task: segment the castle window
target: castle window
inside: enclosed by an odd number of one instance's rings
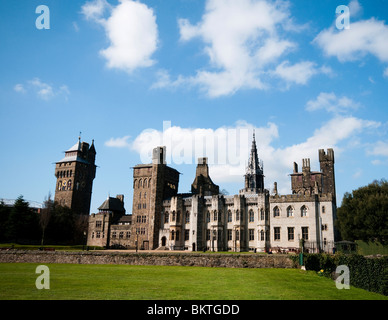
[[[134,190],[137,186],[137,179],[134,179],[133,189],[134,187]]]
[[[275,241],[279,241],[280,239],[280,227],[274,227],[274,239]]]
[[[218,217],[217,210],[214,210],[213,215],[213,220],[216,221],[218,220]]]
[[[249,213],[249,222],[254,222],[254,214],[253,210],[250,210]]]
[[[239,241],[240,239],[240,234],[239,230],[236,230],[236,240]]]
[[[265,239],[265,234],[264,230],[261,230],[260,233],[260,237],[261,241],[264,241]]]
[[[302,227],[302,237],[304,240],[308,240],[309,236],[308,238],[308,227]]]
[[[228,210],[228,214],[227,212],[228,218],[227,217],[228,221],[228,222],[232,222],[232,214],[231,210]]]
[[[112,239],[116,239],[117,236],[116,231],[113,231],[112,234]]]
[[[176,219],[176,214],[174,210],[172,213],[172,217],[171,221],[175,221]]]
[[[98,231],[96,233],[96,238],[100,238],[101,237],[101,233],[102,232]]]
[[[190,223],[190,212],[188,211],[186,211],[185,222],[186,224]]]
[[[58,186],[58,191],[60,191],[61,190],[62,182],[60,179],[58,182],[57,188]]]
[[[301,217],[307,217],[307,207],[306,206],[302,206],[301,209]]]
[[[146,223],[146,218],[148,217],[144,216],[141,216],[141,221],[142,223]]]
[[[227,230],[228,241],[231,241],[232,239],[232,230],[230,229]]]
[[[139,181],[139,188],[143,186],[143,182],[141,178]]]
[[[189,240],[190,232],[190,230],[185,230],[185,236],[184,240],[187,241]]]
[[[238,211],[237,209],[236,214],[236,221],[239,221],[240,219],[239,209]]]
[[[254,229],[249,229],[249,241],[253,241],[254,239]]]
[[[70,179],[67,184],[67,190],[71,190],[72,185],[72,181]]]
[[[126,234],[126,238],[129,239],[131,234],[130,231],[127,231]]]
[[[294,227],[288,227],[288,239],[289,241],[293,241],[294,239]]]
[[[164,221],[164,223],[169,223],[169,213],[167,212],[165,212]]]
[[[260,210],[260,219],[263,220],[265,219],[264,211],[262,207]]]
[[[276,206],[273,210],[273,216],[276,217],[280,217],[280,210],[278,206]]]
[[[144,188],[147,188],[147,179],[144,179]]]
[[[147,195],[147,194],[145,191],[144,196],[145,199]]]
[[[207,211],[206,216],[206,222],[210,222],[210,213],[211,212]]]
[[[294,215],[294,211],[292,207],[293,206],[289,206],[287,209],[287,217],[293,217]]]
[[[96,221],[96,228],[101,228],[102,224],[102,221]]]
[[[171,235],[171,240],[175,240],[175,232],[176,231],[172,230]]]
[[[136,218],[137,218],[136,221],[137,223],[141,223],[141,216],[138,215]]]
[[[122,230],[119,234],[119,239],[123,239],[124,235],[124,233]]]
[[[326,213],[325,212],[325,206],[322,206],[322,214]]]

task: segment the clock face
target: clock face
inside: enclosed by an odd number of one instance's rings
[[[67,183],[66,181],[63,181],[63,187],[66,187]]]

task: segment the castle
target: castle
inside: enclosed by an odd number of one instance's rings
[[[191,187],[191,193],[178,194],[179,172],[166,164],[166,147],[158,147],[153,150],[152,163],[136,165],[133,169],[133,206],[131,215],[125,215],[124,196],[110,197],[98,208],[99,212],[90,214],[87,244],[91,246],[112,247],[151,250],[177,250],[200,251],[204,250],[219,251],[249,251],[260,252],[279,251],[283,252],[298,251],[300,244],[300,239],[304,240],[306,249],[310,252],[326,251],[331,252],[334,245],[335,236],[336,202],[333,149],[319,150],[320,172],[311,171],[309,159],[303,159],[302,171],[298,172],[298,164],[294,163],[291,178],[292,194],[278,195],[276,182],[272,195],[264,186],[264,175],[263,164],[259,159],[254,135],[243,187],[237,195],[224,195],[220,193],[219,188],[210,178],[207,158],[199,158],[195,177]],[[79,211],[90,210],[91,183],[95,174],[95,167],[94,163],[95,151],[94,147],[80,142],[66,152],[65,160],[79,161],[82,167],[71,162],[57,162],[56,172],[58,188],[54,199],[65,201],[65,205],[71,206],[68,199],[73,199],[71,205],[80,207]],[[72,177],[73,171],[73,178],[78,187],[69,190],[69,178],[63,191],[64,176]],[[84,206],[80,205],[78,201],[83,196],[85,201]],[[78,177],[85,177],[85,184],[79,181]],[[83,170],[84,174],[78,174],[78,168]],[[64,194],[73,190],[73,196]]]

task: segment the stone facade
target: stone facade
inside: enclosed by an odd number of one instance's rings
[[[325,154],[324,150],[319,150],[321,172],[310,172],[310,159],[303,159],[303,171],[299,173],[296,162],[291,176],[292,194],[279,196],[276,184],[273,195],[264,187],[264,176],[263,165],[258,157],[255,137],[253,137],[252,147],[245,177],[244,188],[236,195],[227,196],[220,194],[218,186],[214,184],[209,175],[209,170],[206,157],[198,159],[196,175],[189,194],[178,194],[179,172],[165,164],[165,147],[154,148],[152,164],[134,166],[133,171],[133,197],[132,224],[122,228],[124,232],[128,231],[129,239],[124,246],[142,249],[184,250],[195,251],[209,250],[216,251],[278,251],[287,252],[299,250],[301,238],[305,240],[306,248],[309,252],[325,251],[330,252],[334,244],[336,209],[334,169],[334,152],[331,148]],[[108,215],[106,220],[106,237],[111,237],[112,230],[118,227],[118,222]],[[95,232],[95,216],[91,215],[89,233]],[[96,242],[88,241],[91,246]]]
[[[80,137],[76,144],[65,152],[65,157],[56,163],[55,171],[55,175],[57,179],[54,200],[60,205],[71,208],[76,214],[89,215],[90,211],[91,198],[92,194],[92,187],[96,172],[95,159],[96,153],[93,140],[91,145],[85,142],[81,142]]]

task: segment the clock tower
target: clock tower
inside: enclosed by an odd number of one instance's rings
[[[89,215],[91,202],[93,179],[94,181],[96,170],[95,160],[96,152],[93,139],[91,146],[85,142],[81,142],[80,136],[77,143],[65,152],[65,156],[63,159],[56,163],[55,173],[56,179],[56,185],[54,201],[63,206],[71,208],[76,214]]]

